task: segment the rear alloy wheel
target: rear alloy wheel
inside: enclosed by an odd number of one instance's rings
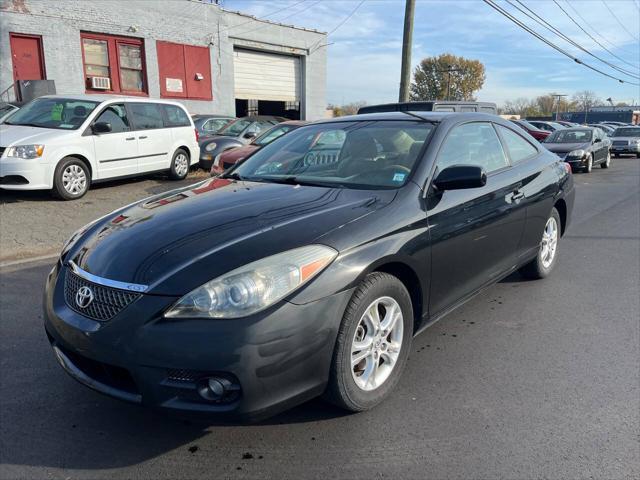
[[[609,152],[607,152],[607,156],[605,161],[599,165],[604,169],[609,168],[609,167],[611,163],[611,153]]]
[[[174,154],[171,165],[170,170],[170,178],[173,180],[182,180],[186,178],[188,174],[189,170],[189,158],[186,152],[182,149],[178,149]]]
[[[88,191],[91,180],[89,170],[84,162],[74,157],[66,157],[57,166],[54,174],[53,191],[54,196],[66,200],[72,200],[80,198]]]
[[[331,402],[349,411],[361,411],[370,409],[382,401],[390,394],[400,377],[409,354],[413,330],[413,311],[410,296],[400,279],[386,273],[376,272],[368,275],[355,291],[345,312],[338,334],[331,367],[329,383],[324,396]]]
[[[539,250],[537,256],[528,264],[522,267],[519,271],[524,277],[532,279],[541,279],[546,277],[553,269],[557,261],[558,241],[559,242],[561,221],[557,209],[554,207],[545,225],[543,232]]]
[[[589,155],[587,160],[587,164],[585,168],[584,169],[585,173],[590,173],[592,172],[593,164],[593,155]]]

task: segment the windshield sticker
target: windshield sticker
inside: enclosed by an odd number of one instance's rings
[[[71,124],[61,124],[57,127],[62,128],[75,128],[75,125]]]
[[[57,121],[61,121],[62,119],[63,105],[61,104],[57,104],[52,107],[51,114],[51,120]]]
[[[403,182],[406,176],[406,174],[404,173],[395,173],[393,177],[393,181],[396,182]]]

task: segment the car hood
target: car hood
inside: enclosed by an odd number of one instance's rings
[[[258,259],[311,243],[327,231],[336,229],[384,207],[396,197],[393,190],[359,190],[267,183],[239,182],[222,179],[211,179],[192,186],[154,197],[114,212],[90,227],[71,248],[64,258],[65,262],[71,260],[82,269],[94,275],[112,280],[147,285],[151,294],[181,295],[222,274]]]
[[[220,158],[222,162],[236,162],[243,159],[261,147],[257,145],[250,144],[242,147],[235,148],[223,153]]]
[[[640,137],[610,137],[610,140],[613,141],[625,141],[629,142],[630,141],[640,141]]]
[[[57,141],[67,136],[73,136],[73,132],[64,130],[4,124],[0,124],[0,146],[5,147],[16,145],[23,145],[41,143],[46,143],[54,138]]]
[[[552,152],[557,153],[567,153],[579,149],[586,149],[590,147],[590,143],[548,143],[544,143],[545,148]]]

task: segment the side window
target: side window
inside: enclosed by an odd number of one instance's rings
[[[461,125],[453,128],[447,137],[438,155],[437,165],[439,170],[455,165],[476,165],[484,168],[487,173],[498,170],[509,165],[496,132],[491,123],[481,122],[474,122]]]
[[[124,104],[112,104],[103,110],[96,119],[94,123],[104,122],[110,124],[112,129],[112,133],[117,133],[126,132],[130,130],[129,122],[126,114],[126,110]]]
[[[264,121],[260,121],[258,122],[251,127],[254,128],[257,133],[259,133],[267,129],[267,128],[271,128],[274,124],[273,122]]]
[[[168,121],[168,126],[174,127],[185,126],[190,126],[191,124],[188,116],[185,111],[181,108],[175,105],[165,104],[161,104],[161,108],[164,110],[166,117]]]
[[[539,152],[536,148],[521,136],[512,130],[497,124],[496,126],[504,141],[506,148],[513,163],[519,162],[534,156]]]
[[[157,104],[149,103],[131,103],[129,104],[132,116],[133,125],[136,130],[156,129],[164,127],[164,122],[160,111]]]

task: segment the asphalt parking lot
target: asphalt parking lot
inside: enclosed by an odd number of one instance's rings
[[[208,173],[200,169],[192,169],[187,178],[182,181],[170,181],[165,174],[154,174],[125,180],[111,181],[94,185],[84,197],[77,201],[67,202],[53,199],[48,191],[12,191],[0,190],[0,263],[36,256],[52,255],[59,252],[65,240],[77,229],[95,219],[120,207],[143,198],[208,178]]]
[[[640,222],[640,160],[628,157],[614,160],[611,169],[576,175],[577,193],[572,225],[560,245],[559,265],[548,280],[530,282],[513,275],[454,312],[415,339],[409,363],[395,394],[371,412],[349,415],[315,400],[260,424],[245,426],[212,426],[175,419],[104,397],[72,381],[56,364],[43,330],[40,302],[44,281],[52,260],[10,266],[0,270],[0,442],[0,478],[354,478],[640,478]],[[80,203],[51,202],[42,194],[4,196],[0,211],[3,250],[14,226],[40,225],[36,237],[47,239],[51,221],[74,211],[76,216],[55,233],[58,244],[75,228],[120,204],[177,184],[147,178],[92,190]],[[39,220],[25,218],[31,211]]]

